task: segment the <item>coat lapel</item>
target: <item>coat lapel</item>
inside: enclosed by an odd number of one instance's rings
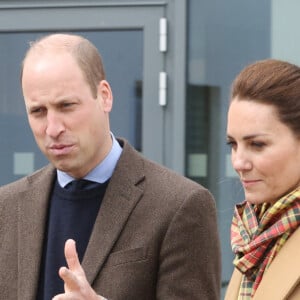
[[[91,236],[82,264],[87,276],[88,281],[92,284],[105,262],[127,221],[131,212],[143,194],[143,183],[144,177],[143,159],[132,147],[125,143],[123,148],[123,152],[109,184],[93,229]],[[37,288],[40,269],[40,262],[42,251],[47,215],[48,203],[53,181],[55,177],[55,169],[52,167],[48,167],[28,177],[28,184],[20,194],[20,200],[18,206],[18,213],[19,235],[18,239],[19,247],[18,258],[19,270],[19,299],[34,299]]]
[[[228,286],[224,300],[233,300],[238,299],[238,295],[242,278],[242,275],[238,269],[234,268],[234,270]]]
[[[265,299],[279,300],[288,299],[287,297],[292,293],[295,287],[300,281],[300,253],[299,249],[300,241],[300,228],[298,228],[291,236],[283,247],[279,252],[264,275],[260,284],[252,300],[267,300]],[[236,269],[235,269],[226,292],[225,300],[233,300],[238,298],[238,294],[242,277],[242,274]]]
[[[300,228],[298,228],[291,236],[279,252],[272,263],[267,271],[264,275],[262,280],[254,296],[253,300],[278,299],[285,299],[292,292],[296,285],[300,280],[300,253],[299,249],[300,241]]]
[[[139,184],[144,180],[143,162],[140,156],[129,145],[125,143],[122,154],[108,186],[98,215],[93,230],[82,264],[86,274],[88,281],[92,284],[98,274],[102,268],[113,247],[125,225],[132,211],[143,194],[143,184]]]
[[[34,299],[38,284],[40,265],[40,261],[42,250],[47,213],[47,204],[52,182],[51,178],[54,178],[54,170],[52,167],[48,167],[38,172],[27,178],[27,186],[20,192],[18,204],[18,222],[19,226],[18,233],[18,258],[19,272],[18,293],[19,291],[18,299]]]

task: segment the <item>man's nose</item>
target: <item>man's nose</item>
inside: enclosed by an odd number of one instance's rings
[[[47,121],[46,134],[51,137],[53,138],[57,138],[65,129],[64,123],[58,115],[54,113],[48,112],[47,117]]]

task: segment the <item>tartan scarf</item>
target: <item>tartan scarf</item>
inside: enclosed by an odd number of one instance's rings
[[[282,197],[272,205],[268,203],[264,203],[259,205],[255,205],[251,204],[246,201],[236,205],[231,227],[231,244],[235,257],[233,263],[238,270],[243,274],[239,294],[238,300],[247,300],[252,298],[262,278],[264,273],[268,268],[273,259],[289,237],[297,228],[300,224],[300,187],[290,193]]]

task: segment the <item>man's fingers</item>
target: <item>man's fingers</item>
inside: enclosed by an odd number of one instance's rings
[[[82,270],[77,253],[76,248],[75,241],[71,239],[68,239],[65,244],[65,256],[68,267],[71,271],[82,271]]]
[[[75,275],[75,274],[65,267],[61,267],[59,271],[59,275],[64,282],[65,288],[65,292],[76,291],[80,289],[78,279]]]

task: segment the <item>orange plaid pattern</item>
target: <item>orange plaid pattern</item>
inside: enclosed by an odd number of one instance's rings
[[[300,188],[297,189],[281,198],[272,205],[265,203],[258,205],[253,205],[245,201],[243,203],[236,205],[232,222],[231,231],[231,244],[235,257],[233,264],[243,273],[243,277],[238,300],[248,300],[253,296],[265,272],[274,258],[285,242],[293,232],[300,225]]]

